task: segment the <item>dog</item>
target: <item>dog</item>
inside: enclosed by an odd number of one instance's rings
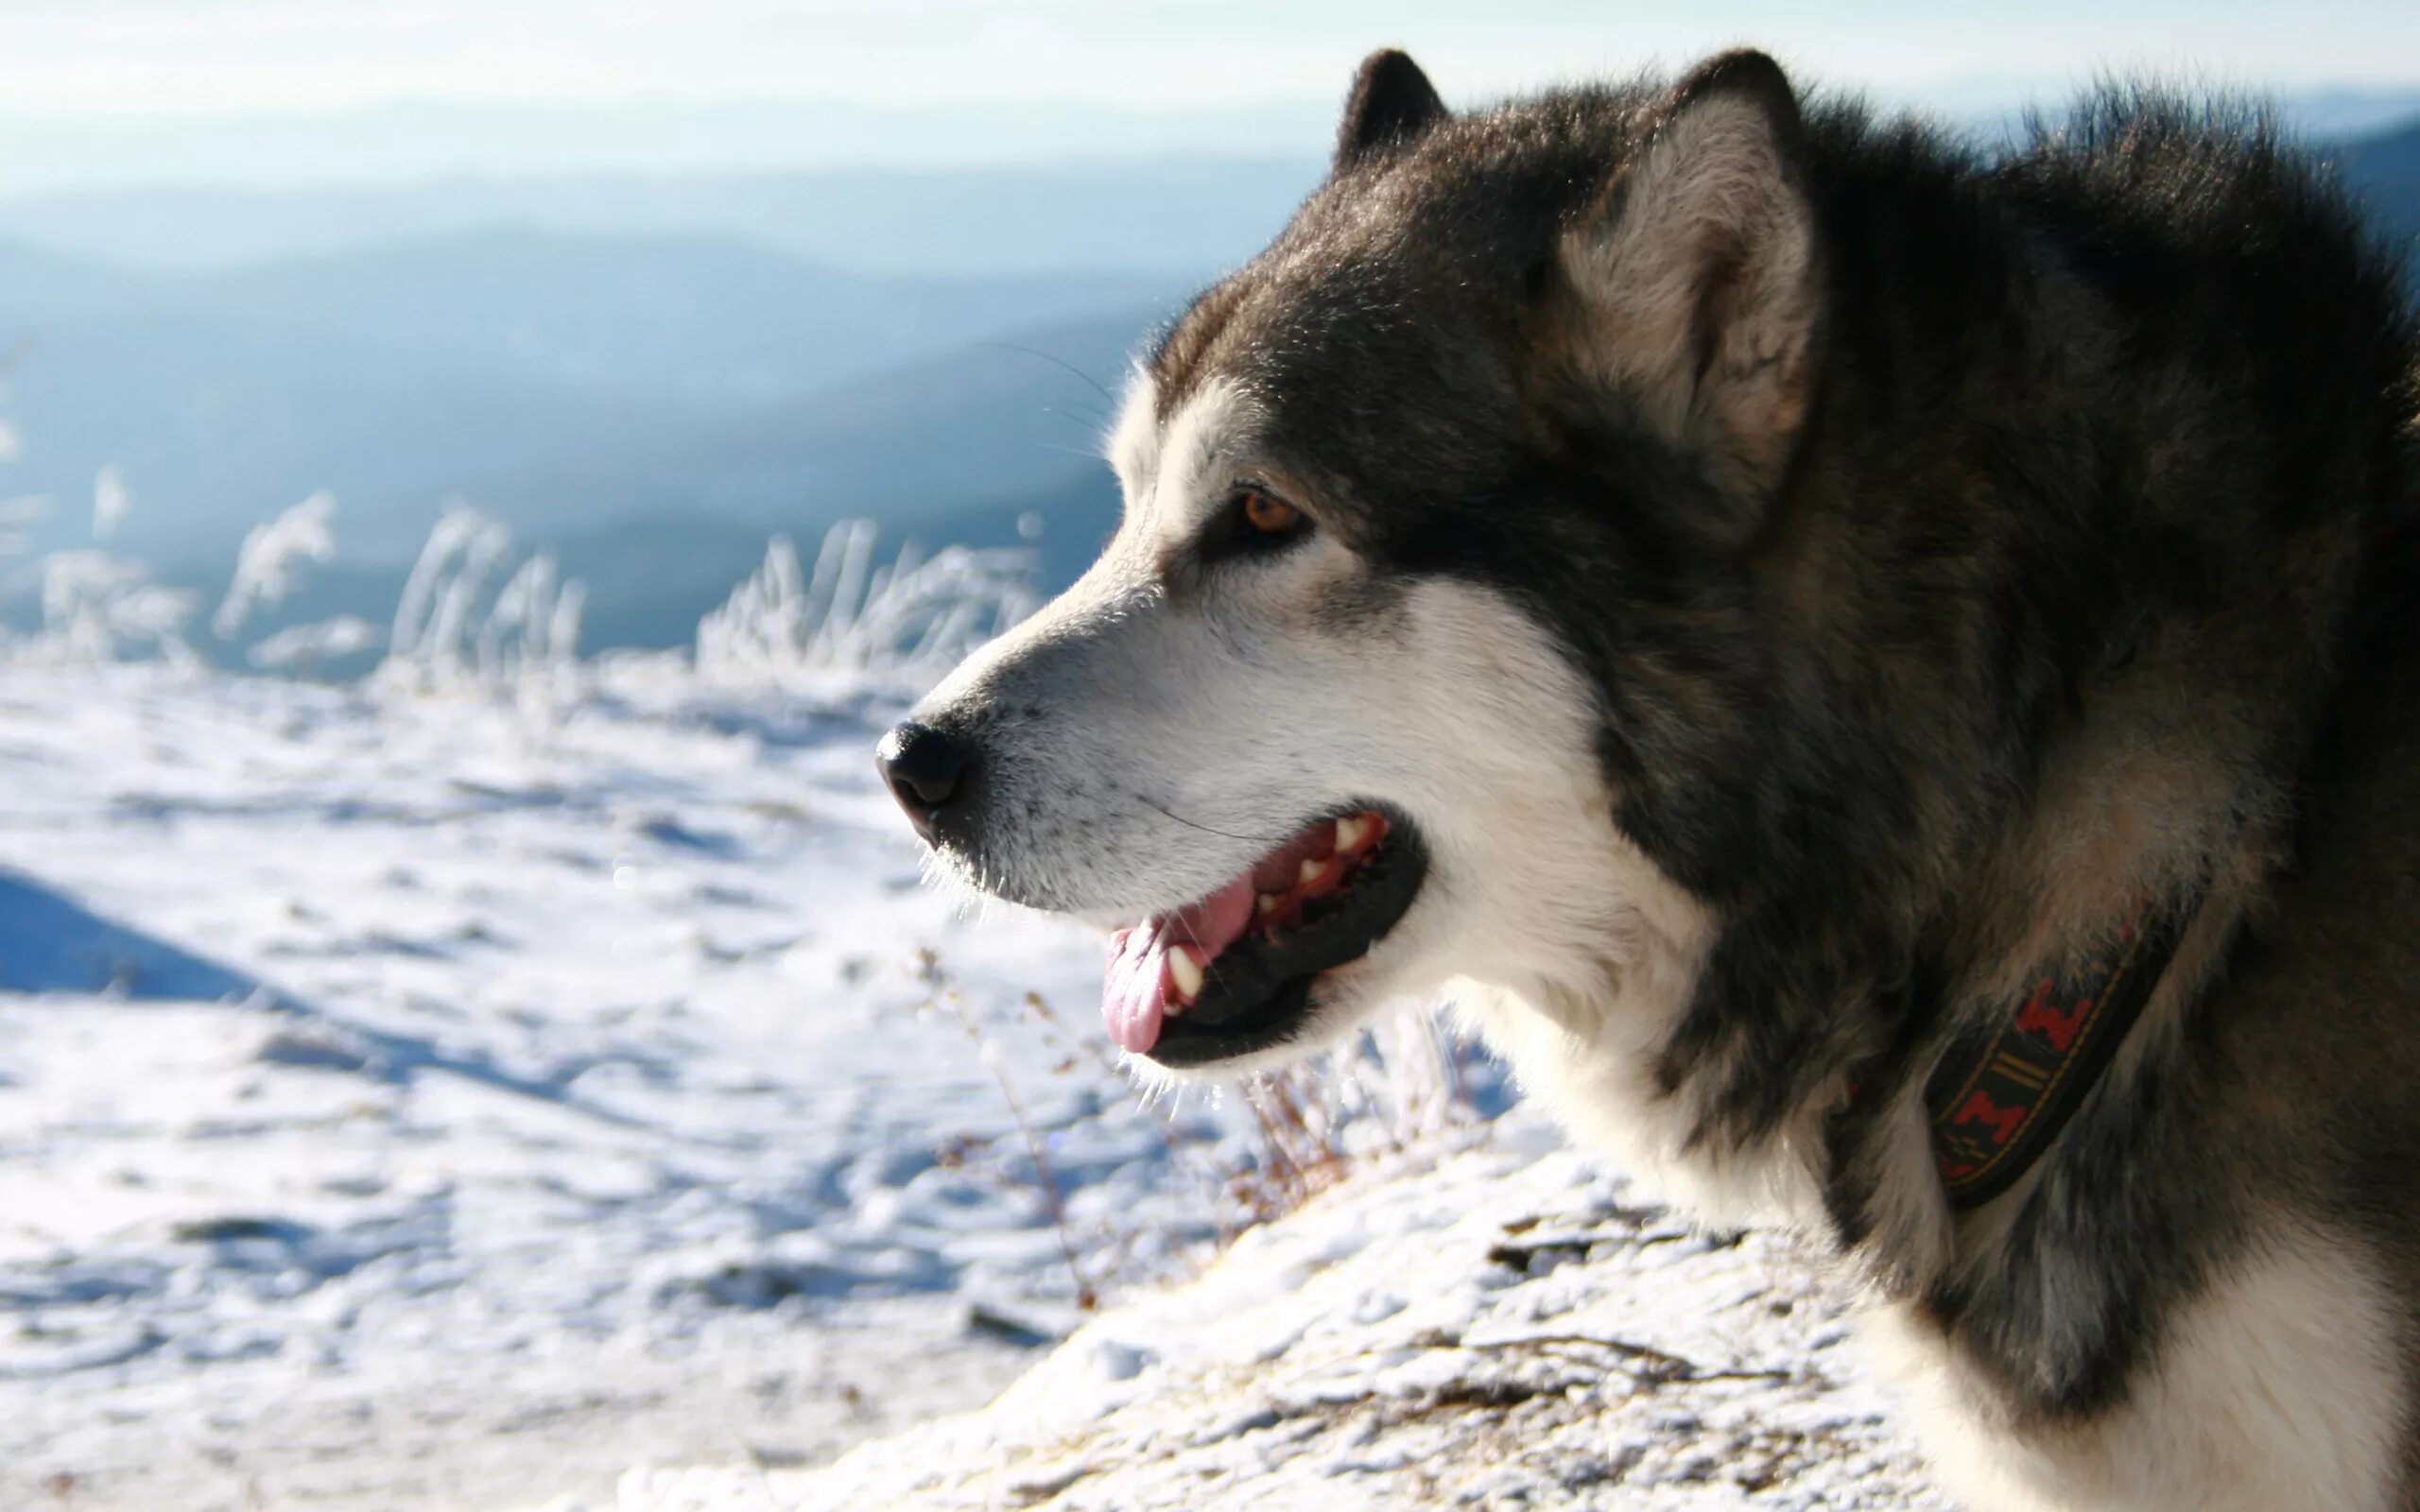
[[[1735,51],[1687,73],[1452,113],[1410,59],[1376,53],[1356,78],[1327,178],[1267,250],[1200,297],[1140,363],[1110,445],[1127,510],[1097,565],[1038,616],[970,658],[883,740],[881,768],[944,872],[989,895],[1116,929],[1103,1010],[1113,1039],[1149,1075],[1222,1078],[1292,1061],[1356,1034],[1384,1004],[1442,989],[1568,1126],[1708,1220],[1796,1225],[1835,1253],[1943,1482],[1976,1509],[2420,1508],[2420,340],[2399,262],[2329,178],[2252,109],[2108,85],[1996,154],[1841,97],[1806,97],[1769,57]]]

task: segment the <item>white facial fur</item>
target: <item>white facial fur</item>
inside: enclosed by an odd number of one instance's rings
[[[1429,875],[1410,911],[1367,957],[1324,976],[1305,1040],[1212,1068],[1220,1078],[1296,1058],[1346,1036],[1385,1004],[1466,979],[1479,997],[1553,1005],[1512,1040],[1555,1058],[1555,1034],[1605,1035],[1601,1017],[1634,986],[1661,1021],[1677,1009],[1710,931],[1702,910],[1617,833],[1593,741],[1594,698],[1539,626],[1494,591],[1452,579],[1409,579],[1371,594],[1372,567],[1326,531],[1270,558],[1232,562],[1180,584],[1165,575],[1242,479],[1261,476],[1251,399],[1213,384],[1159,424],[1147,381],[1138,380],[1113,443],[1129,509],[1105,557],[1065,595],[961,668],[921,706],[919,717],[982,716],[1004,790],[987,820],[979,858],[943,857],[963,878],[1002,895],[1118,925],[1213,891],[1306,822],[1345,803],[1386,802],[1410,816],[1429,852]],[[1499,1006],[1479,1010],[1492,1031],[1514,1029]]]

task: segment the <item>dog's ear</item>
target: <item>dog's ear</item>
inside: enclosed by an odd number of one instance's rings
[[[1778,64],[1762,53],[1742,50],[1717,57],[1689,75],[1664,103],[1651,131],[1591,210],[1564,235],[1558,252],[1564,291],[1578,306],[1562,325],[1566,358],[1585,380],[1610,388],[1656,430],[1703,458],[1726,491],[1760,503],[1780,480],[1809,407],[1823,301],[1820,247],[1798,169],[1800,121],[1795,94]]]
[[[1393,48],[1372,52],[1358,67],[1339,131],[1333,171],[1343,172],[1377,152],[1412,141],[1449,113],[1424,72],[1406,53]]]

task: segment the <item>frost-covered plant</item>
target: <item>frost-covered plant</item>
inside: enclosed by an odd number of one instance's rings
[[[221,640],[234,637],[256,608],[281,603],[298,583],[304,564],[331,560],[336,549],[331,522],[337,501],[332,493],[321,490],[249,532],[240,548],[230,587],[213,618],[213,629]]]
[[[199,664],[184,633],[199,599],[193,592],[154,582],[145,565],[95,548],[55,551],[38,562],[42,613],[41,630],[17,645],[22,652],[42,660],[90,665],[150,657],[181,666]],[[48,511],[49,500],[43,496],[24,496],[0,503],[0,556],[22,552],[31,526]],[[95,482],[94,535],[97,541],[112,534],[126,511],[129,496],[118,468],[103,467]]]
[[[267,636],[247,650],[247,660],[256,668],[307,678],[321,664],[374,648],[381,643],[381,632],[373,626],[357,616],[340,615],[324,620],[294,626]]]
[[[1404,1149],[1437,1131],[1474,1119],[1478,1111],[1463,1076],[1463,1049],[1436,1012],[1409,1010],[1311,1064],[1264,1074],[1241,1088],[1256,1134],[1252,1161],[1229,1179],[1229,1197],[1254,1223],[1280,1217],[1338,1179],[1358,1160]]]
[[[406,678],[420,687],[440,686],[462,680],[469,660],[464,638],[472,611],[493,570],[511,545],[507,528],[465,505],[448,504],[427,539],[400,596],[382,674]]]
[[[523,561],[491,598],[487,585],[512,553],[511,535],[502,524],[461,504],[444,509],[406,583],[377,679],[384,685],[418,692],[453,691],[511,694],[538,713],[548,713],[578,688],[577,656],[585,589],[576,580],[562,580],[551,557],[542,552]]]
[[[511,688],[527,702],[549,708],[557,697],[568,695],[576,685],[577,645],[585,599],[585,587],[576,580],[562,581],[553,556],[541,551],[527,559],[499,591],[473,642],[477,680],[491,688]]]
[[[922,669],[948,664],[1022,619],[1039,604],[1032,585],[1033,555],[1024,550],[949,547],[926,559],[911,542],[887,567],[873,565],[878,526],[863,520],[841,522],[827,532],[811,574],[803,572],[797,551],[786,536],[773,538],[763,564],[699,625],[696,667],[707,679],[749,681],[820,671]]]
[[[80,663],[107,663],[147,653],[182,666],[198,662],[184,636],[184,627],[198,607],[197,593],[155,583],[142,565],[94,549],[55,552],[42,560],[43,627],[32,646],[38,653]]]

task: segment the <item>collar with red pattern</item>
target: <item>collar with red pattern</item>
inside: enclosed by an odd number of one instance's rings
[[[2066,976],[2044,977],[2012,1012],[1982,1022],[1951,1042],[1926,1085],[1926,1102],[1939,1174],[1954,1210],[1977,1207],[2006,1191],[2048,1147],[2098,1082],[2162,977],[2198,907],[2198,896],[2180,907],[2161,910],[2146,901],[2107,949]]]

